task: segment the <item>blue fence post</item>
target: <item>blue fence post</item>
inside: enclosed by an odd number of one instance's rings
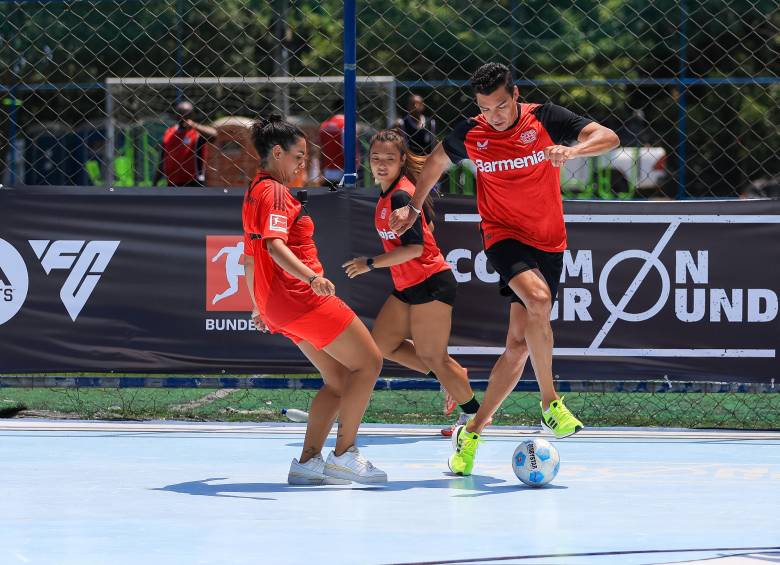
[[[688,44],[687,25],[688,14],[685,0],[681,0],[679,4],[680,12],[679,43],[678,110],[678,140],[677,145],[678,167],[678,180],[677,199],[686,199],[686,154],[687,132],[686,126],[687,102],[686,98],[687,84],[687,48]]]
[[[346,188],[354,188],[357,183],[356,158],[357,142],[356,82],[356,29],[357,25],[356,8],[356,0],[345,0],[344,5],[344,112],[345,118],[344,141],[344,172],[343,183]]]

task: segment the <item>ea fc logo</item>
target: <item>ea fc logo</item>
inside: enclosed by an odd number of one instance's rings
[[[0,239],[0,324],[7,322],[20,310],[27,296],[29,281],[27,270],[23,259],[16,249],[4,240]]]

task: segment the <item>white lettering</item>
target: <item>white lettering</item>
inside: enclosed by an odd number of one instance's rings
[[[464,283],[472,281],[472,273],[461,269],[459,264],[463,260],[468,260],[472,259],[472,251],[468,249],[453,249],[447,254],[446,259],[452,269],[458,283]],[[479,281],[492,284],[498,282],[500,278],[499,274],[492,270],[484,251],[480,251],[474,259],[473,270]]]
[[[588,311],[588,308],[591,304],[592,300],[591,291],[581,288],[563,288],[563,321],[574,321],[578,319],[584,321],[593,321]]]
[[[245,318],[224,319],[220,318],[209,318],[205,320],[205,327],[206,331],[257,331],[257,327],[251,319]]]
[[[721,322],[721,310],[726,317],[729,322],[742,322],[742,314],[743,289],[732,289],[731,302],[729,300],[725,289],[716,289],[710,290],[710,314],[709,319],[713,322]]]
[[[766,322],[773,321],[776,317],[778,313],[778,298],[776,293],[769,289],[748,289],[747,312],[747,322]],[[765,305],[762,312],[762,300]]]
[[[479,280],[488,283],[497,283],[501,277],[497,272],[488,270],[488,261],[485,252],[480,252],[476,257],[474,264],[474,270]]]
[[[566,282],[567,275],[573,278],[581,276],[583,283],[594,283],[593,264],[592,250],[582,250],[572,254],[571,250],[565,250],[563,258],[563,268],[561,274],[560,283]],[[576,258],[572,258],[573,254]]]
[[[511,170],[515,168],[514,163],[514,161],[510,159],[505,159],[507,160],[502,160],[498,162],[499,166],[499,172],[505,170]]]
[[[706,294],[705,289],[699,288],[693,290],[693,298],[691,311],[689,311],[687,301],[688,293],[687,289],[678,289],[675,289],[675,312],[678,319],[684,322],[697,322],[703,319],[706,311]]]
[[[500,172],[524,168],[532,165],[536,165],[545,160],[544,151],[539,151],[530,155],[519,157],[512,159],[508,159],[492,161],[484,161],[478,158],[474,161],[478,171],[484,173],[489,173]]]
[[[393,231],[389,230],[385,231],[386,230],[380,230],[378,229],[377,231],[380,237],[381,238],[385,240],[393,240],[397,239],[397,235]]]
[[[457,282],[460,283],[465,283],[471,281],[472,275],[470,271],[465,272],[460,270],[458,264],[461,259],[472,259],[472,252],[468,249],[453,249],[447,254],[446,259],[452,269]]]
[[[708,251],[697,250],[697,260],[695,263],[690,251],[676,251],[676,267],[675,280],[676,284],[685,284],[687,281],[686,272],[690,275],[691,281],[696,284],[708,284]]]

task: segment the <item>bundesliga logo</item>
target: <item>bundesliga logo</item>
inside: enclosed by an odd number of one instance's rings
[[[270,223],[268,228],[272,231],[276,231],[286,233],[288,228],[287,223],[287,217],[283,215],[275,214],[271,214],[269,221]]]
[[[244,245],[243,236],[237,235],[206,235],[206,311],[252,311],[251,299],[245,282],[244,253]]]
[[[480,159],[475,159],[475,164],[479,172],[484,173],[493,173],[524,168],[533,165],[537,165],[546,159],[543,151],[537,151],[525,157],[518,157],[513,159],[509,159],[492,161],[484,161]]]

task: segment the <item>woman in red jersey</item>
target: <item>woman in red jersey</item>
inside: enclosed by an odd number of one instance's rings
[[[244,230],[247,280],[255,309],[253,317],[271,332],[283,334],[294,342],[322,375],[324,384],[312,401],[306,434],[300,459],[292,461],[288,479],[290,484],[344,484],[349,482],[372,483],[387,482],[387,476],[363,457],[355,446],[356,435],[382,365],[382,356],[366,327],[348,306],[335,295],[335,286],[324,275],[313,237],[314,223],[302,205],[291,194],[286,185],[306,163],[306,137],[300,129],[274,115],[257,121],[251,131],[253,143],[261,160],[261,169],[246,192],[242,213]],[[338,434],[335,448],[325,462],[320,452],[338,414]]]
[[[448,355],[447,348],[450,335],[452,312],[456,293],[457,283],[449,265],[438,248],[432,232],[433,208],[429,199],[415,225],[400,237],[388,227],[393,210],[408,206],[415,191],[414,180],[426,159],[409,152],[403,134],[396,130],[382,130],[372,137],[369,150],[372,173],[382,189],[375,210],[375,226],[386,253],[370,258],[362,257],[354,258],[343,265],[349,278],[353,278],[376,268],[390,268],[394,289],[377,316],[372,334],[384,357],[415,370],[435,375],[462,410],[458,422],[464,424],[479,408],[468,380],[466,370]]]

